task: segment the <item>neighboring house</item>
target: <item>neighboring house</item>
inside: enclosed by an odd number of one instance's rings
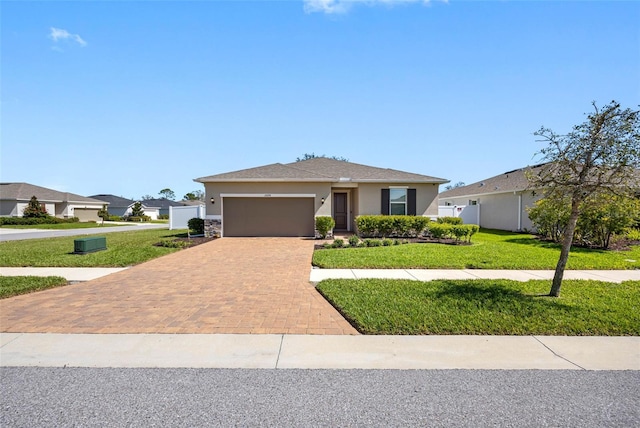
[[[132,213],[132,208],[136,201],[129,199],[109,194],[98,194],[90,197],[108,203],[108,211],[110,215],[114,215],[122,217],[129,217]],[[147,201],[139,201],[141,202],[144,214],[154,220],[158,219],[160,208],[151,204],[147,204]]]
[[[543,196],[542,191],[530,188],[526,175],[526,171],[539,168],[540,164],[532,167],[527,167],[511,171],[471,184],[448,190],[440,193],[439,198],[441,208],[440,213],[448,212],[445,207],[452,207],[456,216],[471,208],[473,213],[470,217],[475,221],[470,221],[465,218],[465,222],[477,224],[484,228],[512,231],[534,230],[534,226],[529,218],[527,209]]]
[[[61,218],[69,218],[76,217],[83,221],[99,221],[98,211],[101,210],[105,202],[95,199],[67,192],[62,192],[47,188],[25,183],[0,183],[0,216],[22,217],[24,209],[34,195],[38,200],[46,209],[50,215]]]
[[[223,236],[315,236],[315,216],[332,216],[336,222],[335,231],[355,231],[354,219],[359,215],[399,214],[437,217],[439,185],[449,180],[407,172],[363,165],[321,157],[287,164],[275,164],[198,178],[193,181],[204,183],[206,207],[205,232],[209,235],[219,233]]]
[[[157,207],[159,215],[169,215],[170,211],[170,207],[178,207],[187,205],[182,202],[178,202],[170,200],[165,198],[159,199],[153,199],[143,200],[142,203],[149,206]],[[200,204],[204,204],[201,201]]]

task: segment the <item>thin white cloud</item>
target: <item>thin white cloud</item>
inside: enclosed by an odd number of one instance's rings
[[[429,4],[432,0],[303,0],[305,13],[342,14],[348,12],[351,7],[357,4],[371,6],[379,5],[392,6],[400,4],[417,3]],[[449,0],[440,0],[446,3]]]
[[[87,42],[81,38],[79,34],[72,34],[67,31],[68,30],[51,27],[49,37],[56,43],[63,41],[68,41],[75,42],[83,47],[87,46]]]

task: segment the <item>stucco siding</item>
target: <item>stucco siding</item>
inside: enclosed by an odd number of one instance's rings
[[[399,183],[395,183],[391,186],[400,186],[416,189],[416,215],[429,216],[437,216],[438,212],[438,185],[432,184],[421,184],[411,183],[405,184]],[[381,189],[389,188],[389,184],[383,184],[377,183],[373,184],[365,183],[360,183],[358,190],[358,211],[359,215],[376,215],[381,214]]]

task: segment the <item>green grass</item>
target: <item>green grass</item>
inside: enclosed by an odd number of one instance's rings
[[[36,229],[57,230],[80,229],[88,228],[105,227],[126,226],[130,226],[123,224],[118,224],[104,223],[103,225],[99,223],[61,223],[57,224],[48,224],[26,225],[3,225],[2,228],[17,229]]]
[[[314,251],[313,264],[323,268],[431,268],[454,269],[472,268],[483,269],[554,269],[558,261],[560,250],[559,245],[540,241],[531,235],[489,230],[484,230],[473,236],[473,246],[421,243],[384,247],[333,249],[325,249]],[[567,269],[640,269],[640,246],[635,246],[629,251],[614,251],[592,250],[574,247],[571,252]]]
[[[28,293],[66,285],[68,281],[64,278],[55,276],[44,277],[28,276],[0,276],[0,298],[6,298]]]
[[[336,279],[322,281],[317,288],[361,333],[413,335],[427,334],[480,335],[601,335],[609,336],[640,335],[640,281],[628,281],[620,284],[592,281],[564,280],[560,298],[545,297],[550,288],[550,281],[530,281],[525,283],[508,280],[442,280],[427,282],[403,280],[366,279],[355,280]]]
[[[31,266],[36,267],[123,267],[137,264],[180,250],[176,248],[159,247],[153,245],[161,241],[185,235],[187,229],[170,231],[163,229],[155,229],[153,230],[135,230],[124,232],[117,232],[104,235],[107,241],[107,250],[97,252],[84,255],[73,254],[74,248],[74,241],[79,236],[28,240],[0,242],[0,266],[11,267]],[[85,235],[87,236],[102,236],[98,235]]]

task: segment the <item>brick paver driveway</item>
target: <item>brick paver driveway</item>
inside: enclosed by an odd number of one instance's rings
[[[124,271],[91,281],[22,296],[0,300],[0,330],[5,332],[98,333],[259,333],[292,334],[358,334],[332,306],[325,301],[308,281],[314,241],[294,238],[223,238],[141,264]]]

